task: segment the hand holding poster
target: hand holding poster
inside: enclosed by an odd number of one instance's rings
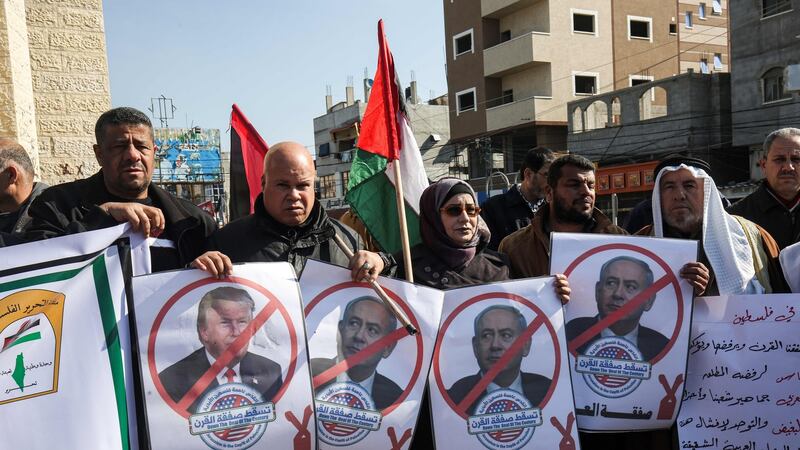
[[[403,449],[410,444],[423,393],[442,305],[442,293],[437,290],[416,286],[399,280],[380,278],[379,283],[420,333],[410,336],[367,284],[352,282],[349,270],[316,261],[308,261],[303,272],[301,284],[309,333],[309,350],[314,388],[320,448],[343,447]]]
[[[680,269],[688,262],[697,260],[697,243],[692,241],[586,234],[552,233],[551,273],[565,273],[572,289],[571,300],[565,308],[569,358],[579,429],[589,431],[619,431],[669,428],[677,415],[684,377],[691,310],[692,289],[686,281],[679,278]]]
[[[235,265],[233,276],[219,280],[197,270],[168,272],[134,278],[135,312],[151,449],[180,449],[199,448],[224,449],[243,449],[266,443],[277,448],[310,449],[314,430],[303,321],[296,280],[292,267],[286,263]]]
[[[721,297],[703,297],[695,300],[686,387],[683,396],[683,406],[678,419],[680,448],[707,448],[761,450],[800,449],[800,345],[800,294],[784,294]]]
[[[542,448],[566,450],[578,449],[577,433],[566,361],[563,356],[565,345],[562,309],[552,286],[553,278],[540,278],[457,289],[446,292],[441,324],[429,378],[437,448],[482,449]]]
[[[130,356],[123,273],[118,250],[114,243],[126,231],[124,226],[111,228],[0,249],[0,260],[6,264],[0,271],[0,418],[0,447],[11,449],[124,449],[137,448]]]

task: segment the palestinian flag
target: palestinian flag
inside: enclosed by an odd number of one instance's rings
[[[378,23],[378,40],[379,46],[378,65],[358,139],[358,147],[350,172],[346,200],[356,213],[380,247],[386,252],[395,253],[402,251],[396,200],[396,195],[393,164],[400,166],[410,246],[420,243],[419,226],[419,200],[422,192],[428,184],[420,152],[409,124],[393,59],[386,40],[381,19]]]
[[[30,319],[24,322],[16,333],[4,339],[2,348],[0,352],[2,352],[16,345],[26,342],[41,339],[41,335],[40,332],[31,330],[40,324],[40,320],[38,318],[34,320]]]
[[[229,217],[231,221],[248,215],[253,212],[253,204],[257,196],[262,191],[261,178],[263,170],[263,160],[268,150],[268,146],[250,122],[244,115],[236,104],[233,104],[230,122],[231,132],[230,188]]]

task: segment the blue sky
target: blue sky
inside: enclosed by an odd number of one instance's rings
[[[237,103],[269,144],[285,140],[294,140],[313,147],[313,118],[325,113],[325,86],[331,84],[334,102],[343,101],[348,76],[353,76],[356,98],[363,98],[362,80],[365,66],[373,77],[377,58],[377,20],[383,18],[389,43],[401,81],[406,87],[413,69],[421,98],[427,100],[431,90],[438,96],[446,92],[443,16],[441,0],[254,1],[164,0],[116,1],[104,0],[104,10],[112,106],[131,106],[147,111],[151,97],[172,97],[177,110],[169,126],[180,127],[191,125],[221,129],[223,148],[229,147],[228,121],[232,103]]]

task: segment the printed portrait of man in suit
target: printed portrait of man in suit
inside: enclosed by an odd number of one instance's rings
[[[242,333],[247,332],[254,313],[255,303],[247,291],[232,287],[218,287],[204,294],[199,303],[197,319],[197,334],[202,347],[159,373],[160,380],[169,395],[176,403],[180,401],[215,362]],[[249,339],[235,354],[229,363],[216,374],[214,380],[202,394],[198,396],[188,409],[189,413],[194,413],[203,397],[214,388],[227,383],[242,383],[250,386],[258,391],[265,402],[270,401],[282,386],[282,370],[279,364],[269,359],[249,352]]]
[[[509,305],[493,305],[480,312],[474,320],[474,334],[472,338],[472,348],[479,367],[479,372],[456,381],[447,391],[451,400],[458,405],[512,345],[528,326],[527,321],[518,309]],[[473,415],[478,404],[484,396],[500,389],[509,389],[524,395],[531,403],[535,407],[541,403],[550,387],[551,379],[538,374],[521,371],[523,358],[528,357],[531,351],[532,338],[528,338],[519,350],[486,388],[467,409],[468,415]]]
[[[609,260],[601,267],[599,279],[595,287],[595,293],[598,315],[594,317],[579,317],[568,322],[566,326],[566,340],[571,341],[610,314],[622,307],[654,283],[654,275],[648,264],[638,259],[627,256],[619,256]],[[577,349],[578,354],[584,354],[589,346],[600,338],[611,337],[623,338],[636,346],[642,354],[643,360],[648,361],[654,358],[670,341],[659,332],[640,324],[642,315],[651,309],[656,298],[654,293],[647,300],[607,328],[602,330]]]
[[[350,301],[346,306],[337,327],[337,357],[332,359],[326,358],[316,358],[311,360],[312,376],[316,376],[338,363],[356,354],[366,347],[397,329],[397,319],[379,298],[364,296]],[[394,382],[377,371],[379,363],[390,356],[395,347],[396,342],[387,345],[341,373],[334,379],[321,386],[316,387],[317,393],[335,382],[353,382],[358,384],[370,394],[378,411],[393,405],[402,394],[403,390]]]

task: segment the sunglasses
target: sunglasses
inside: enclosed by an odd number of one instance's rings
[[[440,208],[440,211],[452,217],[459,217],[465,210],[469,218],[470,217],[475,217],[481,212],[481,208],[473,204],[469,204],[465,205],[461,204],[455,204]]]

